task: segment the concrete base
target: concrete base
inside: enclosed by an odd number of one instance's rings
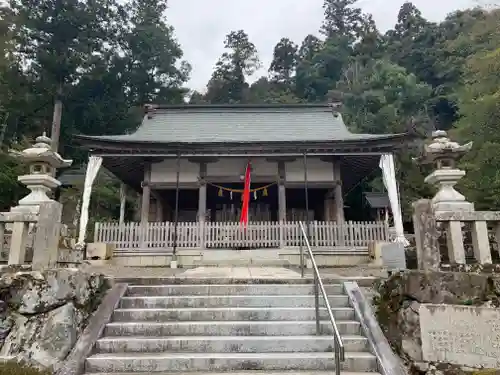
[[[98,260],[103,260],[112,259],[115,248],[114,245],[105,243],[88,243],[86,248],[87,254],[87,259]]]
[[[442,201],[436,202],[432,201],[432,205],[434,212],[438,213],[441,212],[471,212],[475,210],[474,204],[469,202],[463,201],[464,202]]]

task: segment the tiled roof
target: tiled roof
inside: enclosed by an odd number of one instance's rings
[[[367,201],[369,205],[373,208],[385,208],[390,207],[390,204],[388,196],[386,193],[370,192],[365,192],[364,194]]]
[[[83,138],[115,142],[173,143],[209,143],[294,142],[321,141],[352,141],[387,138],[391,135],[354,134],[349,132],[340,114],[336,112],[328,105],[195,105],[160,107],[149,115],[145,116],[139,128],[133,134],[89,137],[84,135]]]

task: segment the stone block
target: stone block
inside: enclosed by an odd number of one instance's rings
[[[81,250],[73,249],[59,248],[58,257],[58,263],[62,263],[79,264],[83,259],[83,254]]]
[[[106,243],[87,243],[87,259],[98,260],[107,260],[112,258],[115,249],[114,245]]]
[[[404,246],[400,243],[393,242],[389,243],[384,243],[381,247],[381,251],[382,261],[385,268],[389,271],[398,271],[406,269],[406,256]]]
[[[500,368],[500,309],[494,308],[454,305],[421,304],[419,310],[423,359],[427,361],[446,363],[478,368]]]
[[[368,251],[372,264],[378,266],[383,266],[382,253],[382,246],[387,243],[385,242],[371,242],[368,247]]]

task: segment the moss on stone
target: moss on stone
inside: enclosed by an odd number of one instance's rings
[[[14,361],[4,363],[0,364],[0,375],[51,375],[53,371],[47,370],[40,370],[30,366],[21,364]]]

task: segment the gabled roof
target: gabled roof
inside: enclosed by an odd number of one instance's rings
[[[90,136],[79,135],[75,137],[85,144],[85,140],[112,143],[157,144],[180,144],[261,143],[284,142],[325,142],[332,141],[347,142],[387,140],[404,136],[403,134],[387,134],[379,135],[350,133],[343,121],[342,116],[329,105],[319,104],[300,105],[186,105],[158,107],[146,115],[135,133],[124,135]]]
[[[386,193],[374,192],[365,192],[364,194],[367,201],[370,206],[377,209],[380,208],[386,208],[390,207],[390,204],[388,196]]]
[[[83,185],[84,183],[87,167],[86,165],[81,165],[77,166],[74,166],[66,170],[62,170],[60,174],[57,178],[61,183],[61,187],[66,187],[78,185]],[[104,168],[101,168],[97,177],[97,182],[108,183],[116,178],[111,172]]]

